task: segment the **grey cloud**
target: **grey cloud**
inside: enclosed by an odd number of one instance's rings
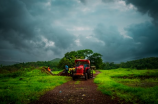
[[[137,7],[138,11],[140,11],[142,13],[148,13],[154,20],[154,22],[158,24],[158,1],[156,0],[124,0],[127,4],[131,4],[130,3]]]
[[[104,41],[107,46],[109,46],[113,43],[115,43],[114,39],[117,38],[119,41],[121,37],[118,35],[120,35],[116,27],[114,26],[107,26],[107,27],[102,24],[99,24],[94,31],[96,34],[97,38]]]
[[[117,1],[115,0],[101,0],[106,3]]]
[[[33,61],[50,60],[59,57],[59,58],[63,57],[65,53],[70,51],[84,49],[91,49],[95,52],[102,53],[104,61],[118,61],[130,59],[134,57],[136,58],[141,57],[148,55],[156,55],[157,49],[156,39],[158,38],[156,35],[157,33],[156,29],[153,25],[148,23],[136,25],[131,26],[125,29],[130,36],[134,39],[124,38],[120,33],[120,29],[122,29],[130,24],[141,23],[145,21],[148,21],[148,17],[142,16],[136,11],[132,9],[124,11],[123,12],[120,3],[116,10],[116,8],[112,8],[113,5],[117,5],[117,3],[112,4],[112,2],[105,6],[101,1],[99,2],[95,0],[90,1],[84,0],[80,0],[83,4],[80,3],[75,0],[11,0],[1,0],[0,3],[0,60],[10,59],[11,60],[16,60],[18,56],[26,61]],[[74,42],[79,38],[81,46]],[[51,46],[50,42],[54,42],[54,46]],[[102,0],[105,2],[110,2],[107,0]],[[149,47],[151,52],[148,51]],[[86,6],[82,5],[86,3]],[[114,0],[109,0],[111,1],[116,1]],[[150,47],[152,45],[154,47]],[[143,31],[148,30],[145,32]]]
[[[50,41],[51,41],[55,42],[55,46],[58,47],[65,49],[68,47],[69,47],[69,45],[74,43],[75,39],[74,41],[74,35],[73,35],[69,33],[64,29],[62,27],[54,26],[53,27],[48,25],[49,24],[46,24],[42,26],[39,28],[44,28],[41,32],[41,34],[44,34],[44,37]]]
[[[101,24],[100,24],[96,27],[94,31],[95,33],[95,37],[96,37],[100,40],[104,41],[105,45],[106,46],[100,46],[100,48],[96,50],[103,54],[103,59],[108,61],[112,61],[116,62],[119,61],[135,59],[147,57],[151,57],[158,56],[157,54],[158,52],[158,45],[157,41],[158,37],[158,29],[151,23],[147,22],[145,23],[144,23],[132,25],[126,28],[125,29],[130,37],[132,37],[132,39],[128,38],[123,38],[123,36],[121,36],[116,27],[111,26],[107,27]]]
[[[132,4],[138,9],[138,11],[142,13],[143,14],[148,13],[148,15],[152,17],[154,21],[153,22],[158,25],[158,1],[156,0],[122,0],[125,1],[127,5]],[[117,1],[120,1],[118,0],[101,0],[106,3]]]
[[[1,54],[0,57],[4,56],[8,55],[8,57],[10,57],[14,55],[9,53],[8,54],[4,53],[3,49],[12,49],[12,53],[18,52],[16,53],[22,52],[21,56],[23,55],[27,57],[32,56],[33,54],[32,60],[37,60],[39,56],[40,57],[44,57],[42,56],[48,52],[46,51],[52,51],[52,53],[56,54],[56,55],[61,53],[62,48],[65,49],[69,48],[69,45],[74,43],[74,37],[63,28],[59,27],[54,24],[53,24],[56,19],[65,18],[62,15],[66,14],[70,9],[73,2],[73,0],[67,2],[62,0],[57,0],[53,2],[53,0],[51,3],[53,6],[50,5],[50,10],[51,9],[53,12],[47,9],[49,9],[45,4],[50,0],[42,1],[44,0],[38,0],[34,1],[30,0],[1,0],[0,3],[0,45],[1,49],[0,50]],[[51,46],[45,47],[46,43],[43,41],[42,36],[46,38],[48,41],[52,41],[55,42],[55,47],[52,48]],[[5,59],[4,57],[0,59],[2,60]],[[61,13],[60,14],[59,9],[61,9]],[[52,13],[56,12],[55,14]],[[29,60],[28,57],[27,60]]]
[[[36,35],[33,30],[35,25],[34,23],[33,25],[34,21],[30,15],[25,7],[24,3],[20,2],[22,1],[14,0],[1,0],[0,7],[1,8],[0,15],[0,31],[1,29],[0,35],[1,39],[7,40],[8,41],[16,47],[17,46],[18,48],[23,47],[28,47],[27,44],[24,44],[23,41],[28,40],[34,37]]]
[[[0,29],[4,31],[7,31],[12,29],[17,31],[17,30],[19,31],[20,29],[20,32],[27,32],[27,30],[31,30],[31,28],[29,28],[30,25],[34,25],[32,24],[33,20],[32,18],[29,14],[26,8],[25,7],[24,3],[21,2],[17,0],[1,0],[0,7],[1,8],[0,15],[1,18],[0,23]],[[31,35],[33,34],[29,34],[27,35]]]
[[[76,4],[76,1],[72,0],[55,0],[50,2],[55,6],[61,6],[68,7],[69,8],[73,6],[73,4]]]
[[[127,38],[123,38],[123,35],[122,37],[117,29],[117,27],[113,26],[109,26],[109,27],[102,25],[104,24],[100,24],[95,28],[94,33],[95,31],[95,37],[96,37],[100,40],[104,41],[105,45],[106,46],[102,46],[99,51],[103,54],[103,58],[106,62],[106,60],[113,61],[115,62],[120,60],[124,60],[128,57],[133,57],[133,55],[136,49],[135,45],[132,39]]]
[[[87,2],[87,0],[79,0],[84,4],[88,3]]]
[[[101,53],[104,56],[102,57],[105,62],[107,61],[112,62],[117,62],[117,63],[121,61],[125,61],[132,58],[132,57],[136,57],[134,56],[137,49],[137,47],[133,40],[134,39],[124,38],[121,36],[117,28],[118,27],[112,26],[106,26],[102,24],[98,24],[95,28],[94,30],[94,34],[92,35],[88,38],[83,34],[79,35],[79,37],[77,37],[80,41],[80,46],[78,46],[74,48],[75,50],[80,49],[91,49],[95,52]]]
[[[131,27],[126,28],[127,34],[131,36],[133,39],[135,43],[136,45],[137,43],[137,50],[135,54],[140,57],[140,56],[143,57],[148,56],[152,56],[156,55],[157,57],[158,49],[158,45],[157,41],[158,37],[158,31],[157,27],[156,27],[151,23],[147,22],[145,23],[134,25],[129,26]]]

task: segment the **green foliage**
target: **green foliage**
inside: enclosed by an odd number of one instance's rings
[[[77,82],[76,80],[74,84],[79,84],[80,82],[78,79]]]
[[[144,69],[158,69],[158,58],[156,57],[152,57],[148,58],[145,58],[137,60],[129,61],[125,62],[121,62],[120,65],[120,67],[125,68],[129,68]]]
[[[80,58],[80,57],[83,57],[83,59],[88,58],[90,55],[93,54],[93,51],[89,49],[85,49],[85,50],[79,50],[77,51],[79,57],[76,58]],[[81,59],[82,59],[82,58]]]
[[[102,58],[101,57],[102,55],[98,53],[93,53],[93,51],[89,49],[84,49],[86,50],[81,50],[75,51],[67,52],[64,57],[60,60],[58,67],[59,68],[65,68],[65,65],[67,65],[72,68],[73,67],[75,66],[75,60],[78,59],[89,59],[92,65],[94,65],[98,68],[102,68]]]
[[[58,74],[62,71],[52,71],[53,74]]]
[[[62,59],[58,58],[54,58],[56,59],[51,60],[51,62],[55,62],[60,63],[58,62]]]
[[[1,68],[4,66],[1,64],[0,67]]]
[[[35,69],[33,68],[45,66],[47,67],[50,66],[50,68],[56,70],[57,71],[58,70],[62,70],[56,67],[58,66],[60,59],[58,58],[55,59],[50,61],[42,61],[32,62],[22,63],[6,66],[1,66],[0,69],[0,73],[5,73],[12,72],[20,70],[23,70],[28,68],[30,70]]]
[[[64,70],[59,68],[55,67],[50,68],[53,70],[51,71],[59,71]]]
[[[158,102],[157,97],[154,97],[158,95],[158,87],[156,86],[154,86],[146,88],[138,86],[129,86],[134,82],[135,84],[139,84],[141,80],[139,79],[120,79],[120,77],[124,78],[125,77],[143,77],[141,76],[150,77],[154,77],[158,76],[158,70],[144,70],[128,69],[121,68],[117,69],[105,70],[100,70],[101,72],[99,75],[98,74],[94,80],[94,82],[98,84],[99,87],[97,88],[99,89],[105,94],[113,96],[113,97],[116,96],[123,100],[128,101],[126,102],[131,102],[135,103],[139,101],[139,103],[153,104],[157,104]],[[157,80],[147,79],[151,82],[158,82],[158,80],[156,81]],[[125,83],[127,84],[124,84]]]
[[[114,64],[114,62],[108,63],[110,62],[103,63],[102,68],[102,69],[107,70],[111,69],[124,68],[129,68],[134,69],[132,68],[139,69],[158,69],[158,58],[154,57],[149,57],[151,58],[145,58],[137,60],[130,61],[124,62],[119,63],[121,64]]]
[[[97,73],[95,72],[97,71],[93,70],[93,74]]]
[[[88,57],[89,61],[90,59],[91,65],[95,65],[97,69],[98,68],[102,68],[103,62],[103,61],[101,57],[102,57],[102,55],[98,53],[93,53],[92,55]]]
[[[47,91],[50,90],[51,90],[57,86],[58,86],[64,83],[69,80],[65,77],[61,76],[55,76],[47,75],[46,73],[42,73],[40,69],[33,69],[33,70],[30,68],[25,68],[23,71],[19,71],[14,73],[2,74],[0,74],[0,94],[0,104],[7,104],[11,103],[18,104],[26,104],[34,100],[36,100]],[[54,72],[56,72],[55,70]]]
[[[118,64],[114,64],[114,62],[108,63],[110,62],[105,62],[107,63],[103,63],[103,68],[104,70],[115,69],[119,68],[119,65]]]

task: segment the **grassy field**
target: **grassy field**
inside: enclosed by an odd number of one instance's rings
[[[98,89],[102,91],[105,94],[112,96],[113,98],[118,97],[122,100],[126,101],[127,102],[137,103],[154,104],[158,104],[158,70],[144,70],[128,69],[118,68],[120,69],[104,70],[100,70],[101,72],[94,80],[94,82],[98,84]]]
[[[94,69],[93,72],[94,75],[96,73]]]
[[[53,74],[58,74],[62,71],[52,71]]]
[[[66,82],[71,79],[61,76],[55,76],[47,75],[46,73],[42,73],[40,69],[36,69],[29,71],[26,68],[25,71],[20,71],[12,73],[4,74],[0,74],[0,104],[10,104],[8,103],[23,104],[21,103],[25,104],[30,102],[31,101],[36,100],[47,91],[48,91]],[[58,71],[54,71],[54,73],[59,73]]]

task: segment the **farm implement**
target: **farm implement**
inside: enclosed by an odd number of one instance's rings
[[[90,65],[90,60],[84,59],[76,59],[75,62],[75,68],[73,68],[70,72],[70,74],[72,77],[74,81],[77,77],[82,77],[82,75],[85,79],[86,80],[90,78],[93,78],[93,67],[91,70]]]

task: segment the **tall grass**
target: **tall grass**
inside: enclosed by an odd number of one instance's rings
[[[36,100],[47,91],[51,90],[57,86],[58,86],[68,81],[69,79],[65,77],[61,76],[55,76],[47,75],[46,73],[42,73],[41,70],[37,69],[31,70],[31,71],[28,69],[26,69],[22,71],[18,71],[13,73],[4,74],[0,74],[0,104],[7,104],[11,103],[20,104],[26,104],[34,100]]]
[[[93,70],[93,74],[97,73],[95,72],[97,71]]]
[[[94,80],[94,82],[98,84],[98,89],[102,91],[103,93],[114,97],[115,96],[119,97],[121,100],[125,100],[127,102],[139,103],[154,104],[158,104],[158,86],[151,87],[147,88],[139,87],[131,87],[118,82],[111,77],[123,77],[123,76],[127,77],[131,76],[135,77],[144,76],[152,76],[156,77],[158,74],[158,70],[140,70],[132,69],[134,70],[128,69],[118,68],[120,69],[106,70],[100,70],[101,72]],[[131,79],[123,79],[121,80],[129,81]],[[136,79],[135,81],[137,81]],[[132,82],[132,79],[131,80]]]

